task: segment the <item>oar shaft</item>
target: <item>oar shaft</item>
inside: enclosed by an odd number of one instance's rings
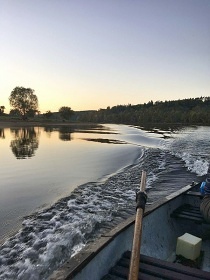
[[[140,191],[144,192],[145,191],[146,183],[146,172],[144,171],[142,171],[141,181],[140,186]]]
[[[140,208],[137,208],[135,223],[134,232],[133,244],[132,248],[130,266],[129,271],[129,275],[128,280],[138,280],[139,269],[140,255],[141,238],[142,228],[142,221],[143,217],[144,209],[139,207]],[[142,170],[142,174],[140,187],[140,191],[143,192],[145,191],[146,179],[146,172]]]
[[[130,267],[129,280],[137,280],[138,278],[139,271],[140,253],[141,238],[142,224],[143,209],[139,208],[136,213],[136,219],[134,233],[133,244],[131,256]]]

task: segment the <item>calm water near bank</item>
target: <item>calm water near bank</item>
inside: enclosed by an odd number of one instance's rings
[[[131,133],[134,129],[122,127],[118,126],[104,127],[99,126],[91,128],[81,128],[75,129],[70,127],[46,128],[33,127],[21,128],[8,128],[1,131],[0,148],[1,153],[0,160],[0,175],[1,179],[0,188],[1,193],[0,200],[0,237],[4,236],[9,230],[13,229],[15,224],[19,225],[22,221],[22,217],[31,213],[38,208],[52,204],[60,198],[69,195],[74,188],[87,182],[96,181],[104,178],[104,176],[109,175],[128,165],[133,164],[139,156],[141,152],[139,147],[131,144],[123,143],[124,134]],[[109,141],[113,141],[108,145]]]
[[[103,232],[103,228],[109,226],[117,220],[121,220],[135,212],[135,192],[139,185],[142,168],[147,171],[147,180],[148,202],[150,203],[193,181],[201,180],[206,173],[210,159],[210,147],[209,143],[210,127],[161,128],[150,129],[134,127],[123,125],[108,125],[85,127],[44,127],[8,128],[0,129],[0,192],[0,238],[7,242],[1,247],[0,262],[0,278],[7,279],[36,279],[46,279],[51,272],[68,258],[79,250],[90,240],[96,238]],[[21,228],[19,232],[8,239],[9,235],[19,227]]]

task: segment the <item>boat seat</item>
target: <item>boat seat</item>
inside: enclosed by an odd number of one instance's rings
[[[178,263],[173,263],[162,260],[155,258],[143,255],[140,256],[139,274],[138,279],[145,280],[169,279],[172,280],[204,280],[210,279],[210,275],[209,272],[202,271],[198,269],[185,266]],[[131,252],[127,250],[122,257],[113,268],[112,267],[108,274],[104,276],[101,280],[119,280],[128,279]]]
[[[205,223],[207,223],[206,222],[203,217],[201,213],[200,214],[200,209],[199,207],[188,204],[183,204],[183,205],[179,207],[172,212],[170,216],[173,218],[177,218],[190,220],[200,224]]]
[[[185,194],[187,195],[196,196],[194,197],[199,197],[201,200],[203,197],[203,195],[199,192],[201,191],[189,191]]]

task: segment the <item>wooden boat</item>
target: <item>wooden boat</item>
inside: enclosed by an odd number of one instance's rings
[[[199,184],[193,183],[169,195],[150,205],[146,205],[142,222],[141,248],[138,279],[146,280],[151,279],[179,279],[181,280],[210,279],[210,225],[205,222],[200,212],[199,206],[202,198],[199,192]],[[90,244],[71,259],[49,277],[50,280],[62,280],[66,279],[85,280],[97,280],[101,279],[106,280],[117,280],[128,279],[131,252],[134,230],[135,216],[129,218],[125,221],[93,243]],[[194,236],[202,239],[201,253],[195,261],[190,260],[176,255],[177,238],[186,233],[188,233]]]

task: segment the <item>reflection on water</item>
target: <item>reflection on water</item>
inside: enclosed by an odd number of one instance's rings
[[[105,127],[103,127],[100,125],[74,125],[70,126],[59,126],[55,127],[49,126],[44,127],[44,130],[49,138],[52,136],[50,135],[56,131],[58,131],[59,135],[59,139],[63,141],[71,141],[72,139],[72,134],[75,133],[80,133],[85,134],[83,133],[90,134],[106,134],[104,135],[113,134],[117,134],[116,132],[110,131],[109,132],[109,128]],[[97,141],[93,139],[87,139],[85,140],[93,141]],[[103,142],[103,138],[101,141],[100,138],[98,142],[102,142]]]
[[[60,127],[59,130],[59,139],[63,141],[71,141],[71,133],[75,131],[69,127]]]
[[[48,126],[43,128],[46,133],[46,134],[50,139],[51,135],[51,134],[53,131],[54,130],[52,126]]]
[[[31,128],[16,128],[10,129],[11,133],[15,139],[11,141],[10,146],[14,155],[15,155],[17,159],[25,159],[30,158],[35,155],[35,150],[37,150],[39,145],[39,135],[40,137],[39,129],[37,132],[34,127],[29,127]],[[48,137],[50,137],[52,132],[53,132],[58,129],[59,134],[59,139],[63,141],[71,141],[71,133],[75,131],[72,128],[68,127],[60,127],[57,129],[53,129],[52,127],[45,127],[44,130],[47,134]],[[0,138],[5,138],[4,129],[0,129]]]
[[[97,142],[109,144],[127,144],[127,142],[113,139],[108,139],[104,138],[106,139],[98,138],[85,138],[87,139],[82,139],[88,141]]]
[[[55,128],[51,126],[46,126],[48,127],[44,127],[44,130],[49,138],[50,138],[52,133],[56,131],[60,132],[59,133],[59,139],[63,141],[70,141],[72,140],[71,135],[71,134],[76,130],[71,127],[64,127],[66,126]]]
[[[69,141],[73,140],[72,133],[89,134],[95,135],[99,134],[103,137],[97,138],[99,137],[81,137],[80,139],[88,141],[95,142],[114,144],[123,144],[130,143],[130,139],[128,137],[127,141],[121,140],[119,131],[116,131],[106,126],[102,127],[101,125],[90,125],[86,126],[78,125],[72,126],[56,126],[58,127],[47,126],[42,129],[46,132],[47,137],[50,138],[52,134],[56,131],[58,132],[58,138],[62,141]],[[15,139],[11,141],[10,146],[14,155],[18,159],[26,159],[35,156],[35,152],[38,148],[39,144],[39,128],[38,131],[34,127],[20,128],[15,128],[9,130]],[[162,131],[155,128],[145,127],[142,129],[148,133],[157,134],[161,134],[162,138],[171,138],[172,129],[168,128]],[[3,128],[0,128],[0,138],[5,139],[5,132]],[[104,138],[104,135],[110,135],[113,134],[116,139]],[[143,138],[141,134],[141,142]],[[175,131],[178,128],[174,128]],[[148,144],[148,139],[146,139],[146,140]],[[136,136],[139,138],[139,135]]]
[[[15,139],[11,141],[10,146],[14,155],[15,155],[17,159],[25,159],[34,156],[35,152],[35,150],[37,150],[39,143],[39,139],[38,141],[39,135],[39,133],[35,131],[34,127],[29,127],[31,128],[21,128],[11,129],[11,133],[14,135]]]
[[[0,138],[4,139],[5,137],[4,129],[1,129],[0,127]]]

